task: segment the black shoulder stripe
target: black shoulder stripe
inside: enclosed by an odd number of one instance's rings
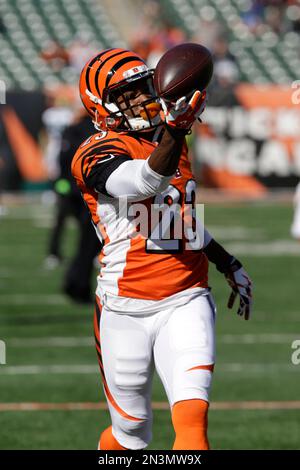
[[[77,160],[73,163],[76,163],[79,159],[84,157],[87,152],[89,152],[89,151],[97,146],[98,146],[98,142],[93,145],[89,147],[89,148],[82,152],[80,152],[76,159]]]
[[[84,157],[97,147],[101,148],[99,147],[103,144],[101,143],[114,142],[121,142],[122,144],[122,140],[118,138],[114,138],[110,139],[103,139],[103,141],[98,141],[93,144],[94,145],[89,146],[86,150],[79,154],[75,162]]]
[[[122,139],[115,137],[113,138],[108,138],[110,139],[103,138],[105,139],[98,140],[98,145],[103,143],[114,142],[118,142],[123,143]]]
[[[119,153],[126,154],[128,153],[124,152],[122,148],[117,147],[110,145],[105,145],[107,146],[96,147],[92,149],[91,150],[91,151],[85,154],[82,158],[83,161],[86,157],[89,157],[99,155],[99,156],[103,154],[104,157],[107,154],[115,154]]]
[[[105,195],[111,197],[106,190],[106,182],[109,177],[120,165],[126,161],[132,160],[131,156],[124,154],[126,155],[122,155],[114,156],[110,159],[98,165],[94,165],[91,169],[90,173],[84,177],[84,179],[86,186],[96,190],[96,191]]]
[[[86,177],[91,169],[93,162],[95,167],[98,166],[102,166],[103,168],[104,163],[109,161],[116,157],[128,157],[128,154],[120,152],[115,152],[111,153],[108,153],[108,154],[97,159],[96,155],[87,156],[84,158],[84,162],[82,164],[82,174]],[[86,159],[90,160],[89,161],[85,171],[83,170]]]
[[[91,149],[93,150],[84,156],[86,156],[100,154],[112,153],[115,151],[125,153],[123,149],[123,148],[118,147],[113,145],[102,145],[100,146],[95,147],[97,148]]]

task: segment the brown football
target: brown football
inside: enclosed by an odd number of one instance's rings
[[[162,56],[157,65],[154,74],[154,85],[158,96],[170,100],[175,100],[183,96],[187,96],[193,91],[197,89],[203,91],[207,86],[212,78],[213,70],[213,65],[212,56],[209,50],[205,47],[199,44],[193,43],[185,43],[176,46],[169,50]]]

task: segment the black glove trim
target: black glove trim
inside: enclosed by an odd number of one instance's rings
[[[187,135],[191,133],[191,129],[184,129],[177,127],[171,126],[166,123],[165,122],[165,126],[168,131],[170,134],[174,139],[182,137]]]
[[[235,257],[231,255],[219,244],[218,244],[213,238],[203,250],[208,258],[208,260],[216,265],[217,270],[223,274],[225,274],[228,272],[234,272],[238,270],[242,265]]]

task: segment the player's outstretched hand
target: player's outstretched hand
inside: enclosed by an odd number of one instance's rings
[[[195,121],[201,114],[204,111],[206,103],[206,93],[205,89],[202,93],[198,90],[196,90],[188,102],[186,95],[180,98],[174,103],[172,102],[168,102],[161,97],[160,100],[165,119],[165,123],[171,127],[180,129],[185,130],[189,130]]]
[[[241,264],[238,260],[233,260],[233,261],[228,271],[224,274],[227,281],[229,285],[232,289],[228,302],[228,308],[232,308],[234,304],[236,297],[239,296],[239,302],[240,302],[237,314],[244,317],[245,321],[249,319],[251,315],[252,305],[252,282],[246,272],[243,268]]]

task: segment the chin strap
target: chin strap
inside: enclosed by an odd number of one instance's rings
[[[148,129],[152,127],[156,127],[162,123],[159,113],[154,118],[152,118],[150,122],[147,118],[147,120],[142,117],[128,119],[128,121],[132,130],[138,131],[139,130]]]

